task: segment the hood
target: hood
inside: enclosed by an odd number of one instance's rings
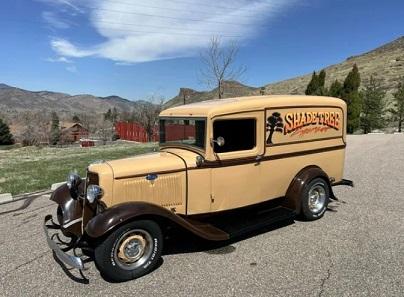
[[[193,163],[195,165],[195,153],[188,152],[180,153],[176,152],[170,153],[168,150],[159,152],[141,155],[129,158],[110,161],[105,162],[109,165],[113,172],[114,179],[118,179],[127,178],[154,173],[161,173],[181,170],[185,170],[185,166],[184,162],[181,158],[185,159],[188,167]]]

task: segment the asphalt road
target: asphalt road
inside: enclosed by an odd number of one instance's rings
[[[54,211],[54,205],[44,197],[0,205],[0,296],[166,296],[379,296],[404,296],[404,135],[369,135],[348,137],[348,144],[345,177],[355,181],[356,188],[336,187],[335,191],[341,202],[333,203],[333,211],[328,211],[322,219],[314,222],[297,222],[246,238],[212,250],[202,244],[195,250],[195,246],[178,242],[174,244],[183,245],[179,250],[164,255],[162,264],[158,269],[141,279],[119,284],[109,283],[102,279],[92,262],[86,265],[90,268],[84,272],[89,281],[81,281],[77,272],[64,270],[55,261],[46,244],[42,229],[42,220],[45,215]]]

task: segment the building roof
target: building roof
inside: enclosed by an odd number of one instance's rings
[[[160,117],[169,116],[183,116],[206,117],[213,117],[219,115],[240,112],[263,110],[267,108],[301,106],[334,106],[346,109],[346,105],[344,101],[340,99],[331,97],[317,96],[289,95],[272,95],[270,96],[256,96],[209,100],[170,108],[165,110],[160,113]]]
[[[76,128],[80,128],[80,129],[88,131],[88,129],[86,129],[83,125],[79,123],[76,123],[71,126],[63,129],[62,128],[62,132],[68,132]]]

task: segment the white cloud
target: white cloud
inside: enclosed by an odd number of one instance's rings
[[[263,26],[286,7],[297,0],[227,0],[217,1],[209,0],[197,1],[187,0],[169,2],[165,0],[154,0],[150,2],[140,1],[127,1],[102,0],[89,2],[89,20],[94,29],[107,41],[87,47],[76,45],[65,39],[59,38],[51,40],[51,46],[59,55],[78,58],[92,56],[110,59],[119,63],[133,63],[180,57],[184,57],[197,55],[200,49],[206,46],[212,35],[221,36],[224,42],[236,39],[242,42],[255,37],[261,32]],[[73,5],[71,0],[48,0],[46,1],[68,2]]]
[[[51,58],[47,58],[46,61],[54,63],[64,63],[68,64],[75,63],[72,60],[68,59],[67,58],[62,56],[63,57]]]
[[[51,42],[51,46],[58,54],[62,56],[75,57],[77,58],[89,56],[96,54],[96,51],[92,50],[84,49],[80,49],[71,43],[67,40],[59,38],[53,38]]]
[[[68,8],[72,11],[76,12],[77,13],[84,13],[84,9],[80,8],[79,5],[80,4],[74,4],[77,2],[79,3],[79,1],[75,0],[37,0],[35,1],[46,3],[51,5],[56,6],[60,8]],[[85,1],[80,1],[83,2]]]
[[[67,66],[66,69],[68,71],[73,73],[77,73],[77,71],[78,71],[76,66],[72,65],[71,66]]]
[[[62,20],[59,16],[52,12],[48,11],[44,11],[42,14],[42,18],[49,24],[53,27],[57,28],[58,29],[66,29],[70,27],[70,25],[66,22]]]

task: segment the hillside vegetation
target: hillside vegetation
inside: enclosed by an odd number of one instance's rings
[[[342,82],[355,64],[358,66],[361,76],[362,82],[362,86],[368,83],[371,76],[381,80],[381,85],[387,94],[387,98],[390,99],[397,86],[400,77],[404,75],[404,36],[366,53],[357,56],[353,56],[340,63],[324,68],[326,75],[326,87],[328,87],[337,79]],[[271,83],[264,86],[264,93],[268,95],[283,94],[304,94],[313,73],[309,73],[305,75],[274,83]],[[165,107],[170,107],[183,104],[183,99],[184,91],[189,90],[186,102],[189,103],[212,99],[216,99],[217,90],[203,92],[187,89],[181,89],[179,94],[167,102]],[[250,87],[237,82],[226,82],[224,98],[228,98],[238,96],[250,96],[260,94],[261,88]]]

